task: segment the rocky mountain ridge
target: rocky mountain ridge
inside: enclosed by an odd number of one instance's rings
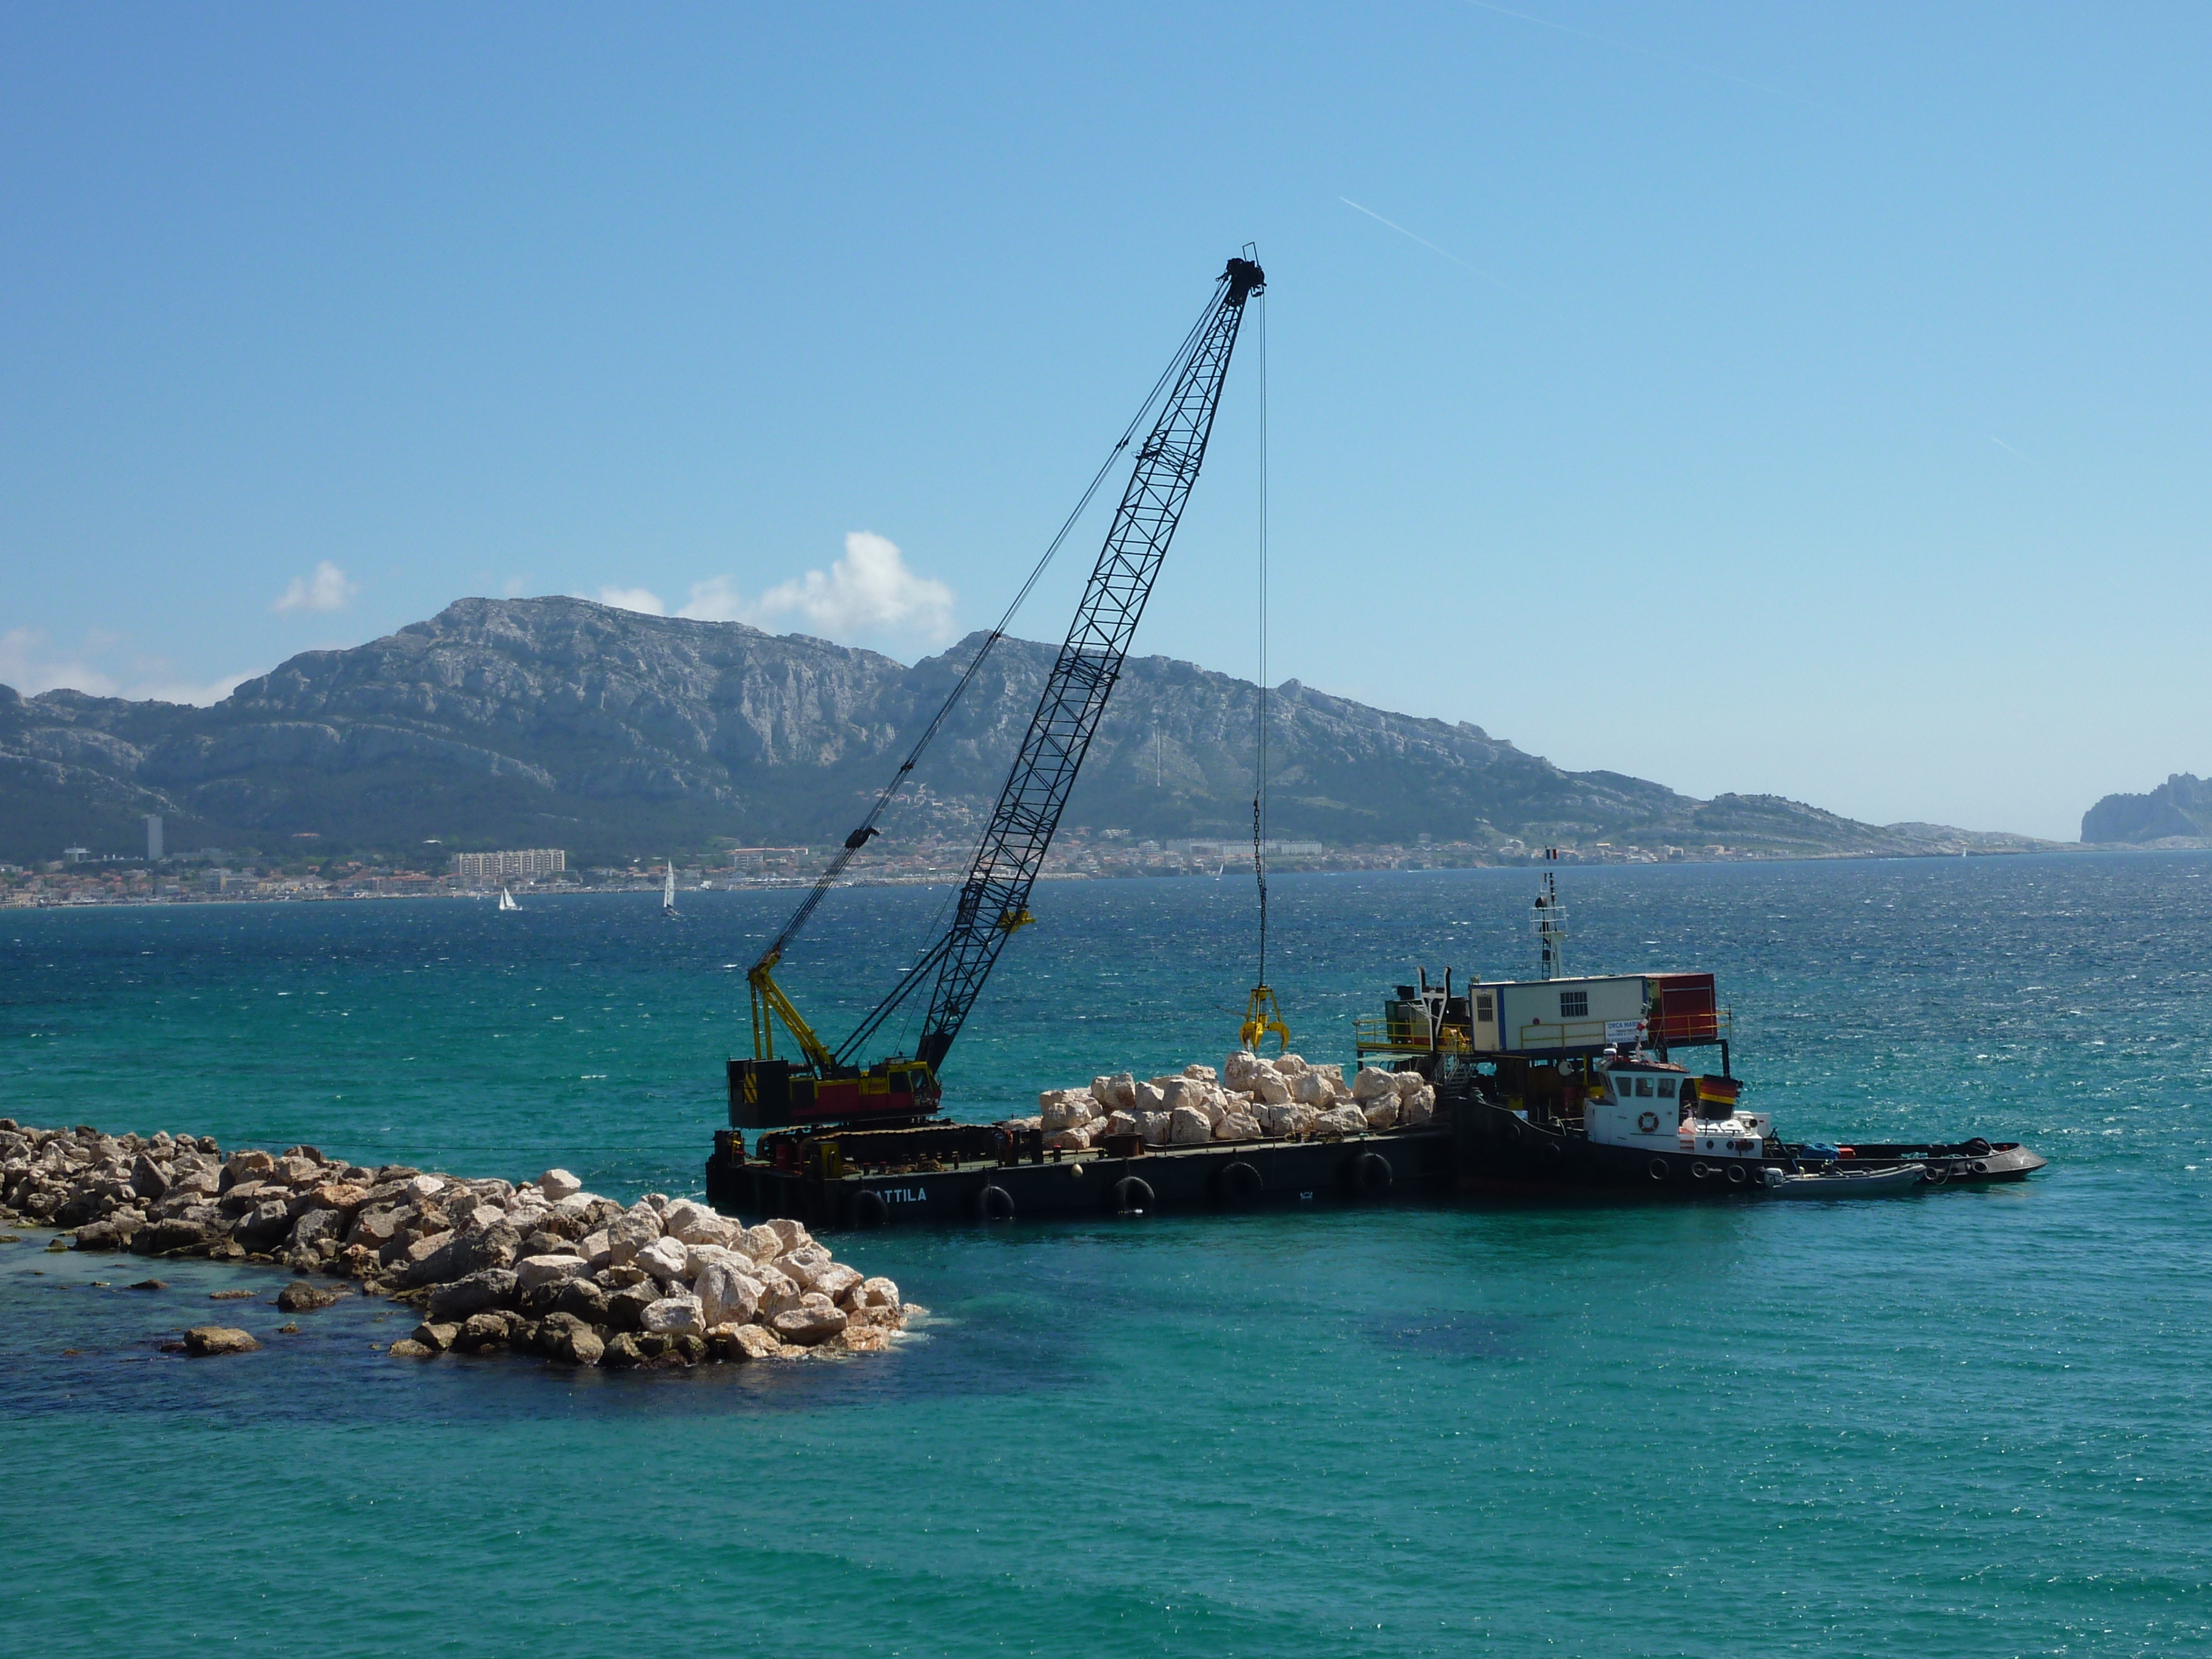
[[[2166,782],[2147,793],[2114,793],[2105,796],[2083,816],[2081,839],[2086,843],[2148,845],[2166,842],[2191,843],[2212,840],[2212,781],[2182,773],[2171,775]]]
[[[973,657],[981,635],[908,666],[876,653],[744,625],[646,616],[574,599],[459,599],[436,617],[352,649],[303,653],[208,708],[52,691],[29,699],[0,687],[0,859],[52,858],[64,843],[126,854],[141,848],[140,814],[163,813],[173,852],[198,846],[346,848],[564,846],[580,864],[714,844],[809,844],[842,837]],[[1391,714],[1290,682],[1269,693],[1273,833],[1341,845],[1461,840],[1484,848],[1611,841],[1813,854],[1903,853],[2033,843],[1921,825],[1871,826],[1771,796],[1725,795],[1704,802],[1626,774],[1565,771],[1473,726]],[[1066,822],[1147,836],[1239,836],[1248,832],[1258,688],[1193,665],[1155,655],[1128,661],[1069,805]],[[991,655],[886,824],[893,838],[969,837],[994,798],[1055,653],[1054,646],[1008,638]]]

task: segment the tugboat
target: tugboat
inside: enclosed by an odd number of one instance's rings
[[[1421,969],[1378,1018],[1358,1021],[1354,1036],[1361,1057],[1425,1073],[1437,1086],[1439,1114],[1452,1129],[1458,1184],[1464,1190],[1534,1188],[1598,1188],[1680,1195],[1869,1196],[1920,1188],[2023,1180],[2046,1160],[2014,1142],[1831,1146],[1781,1141],[1768,1113],[1744,1110],[1730,1065],[1731,1012],[1717,1005],[1715,976],[1686,972],[1574,977],[1564,974],[1565,915],[1548,868],[1534,908],[1542,978],[1474,982],[1455,994],[1450,971],[1437,988]],[[1717,1050],[1718,1071],[1693,1071],[1676,1055],[1696,1049]]]

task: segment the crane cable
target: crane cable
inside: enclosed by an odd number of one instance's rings
[[[1239,1036],[1243,1048],[1256,1053],[1261,1042],[1270,1031],[1277,1035],[1283,1051],[1288,1049],[1291,1036],[1267,973],[1268,892],[1265,849],[1268,823],[1268,573],[1267,553],[1268,507],[1267,301],[1263,289],[1258,297],[1260,487],[1258,602],[1259,666],[1255,795],[1253,799],[1253,860],[1259,905],[1258,971]]]
[[[1258,963],[1257,984],[1267,985],[1267,884],[1264,854],[1267,793],[1268,659],[1267,467],[1266,297],[1260,295],[1259,330],[1260,438],[1260,483],[1258,557],[1258,629],[1259,660],[1255,781],[1253,810],[1254,862],[1259,903]]]

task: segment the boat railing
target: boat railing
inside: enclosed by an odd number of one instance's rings
[[[1644,1042],[1653,1046],[1685,1045],[1720,1042],[1732,1036],[1732,1017],[1729,1009],[1674,1014],[1645,1022]],[[1609,1042],[1608,1021],[1600,1018],[1574,1020],[1529,1021],[1516,1029],[1517,1048],[1522,1050],[1538,1048],[1599,1048]]]
[[[1358,1053],[1382,1052],[1464,1054],[1471,1051],[1470,1038],[1464,1028],[1445,1025],[1437,1030],[1432,1044],[1428,1027],[1424,1022],[1392,1019],[1386,1015],[1355,1016],[1355,1043]]]

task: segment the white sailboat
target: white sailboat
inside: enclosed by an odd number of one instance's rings
[[[520,907],[507,887],[503,886],[500,890],[496,908],[501,912],[518,911]]]
[[[675,867],[672,858],[666,863],[661,915],[665,917],[674,918],[680,916],[675,903]]]

